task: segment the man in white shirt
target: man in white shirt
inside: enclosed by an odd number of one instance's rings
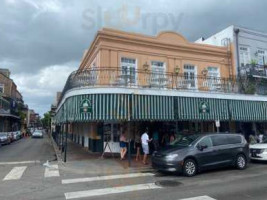
[[[149,153],[149,147],[148,143],[153,140],[151,138],[150,140],[147,132],[148,132],[148,129],[146,129],[146,132],[143,133],[141,137],[142,147],[144,155],[143,160],[143,164],[145,164],[146,166],[147,162],[147,156]]]
[[[263,134],[260,133],[258,137],[259,139],[259,143],[262,143],[263,141]]]

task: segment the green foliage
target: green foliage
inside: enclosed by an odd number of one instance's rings
[[[242,91],[246,94],[255,94],[256,90],[256,86],[255,79],[254,79],[250,77],[244,77],[240,79],[240,86]]]
[[[255,66],[256,64],[257,66],[257,62],[258,63],[256,59],[252,59],[250,62],[250,64]]]
[[[43,127],[50,127],[51,119],[51,115],[50,111],[46,113],[45,113],[43,118],[41,120]]]

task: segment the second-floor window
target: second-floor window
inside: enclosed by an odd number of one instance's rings
[[[0,84],[0,94],[3,94],[4,92],[4,84]]]
[[[218,67],[210,66],[208,68],[207,66],[208,74],[208,78],[207,76],[208,80],[207,81],[209,89],[220,89],[221,85],[219,84],[221,84],[220,77],[220,72]]]
[[[165,75],[165,64],[164,62],[156,61],[152,61],[151,64],[152,75],[151,78],[151,83],[159,86],[163,86],[167,84],[167,81]]]
[[[240,46],[239,51],[240,65],[243,66],[247,66],[245,65],[250,64],[250,51],[249,47],[241,47]]]
[[[265,50],[260,50],[260,48],[257,52],[258,62],[259,65],[265,65],[267,57],[267,51]]]
[[[219,78],[220,76],[219,68],[211,66],[210,66],[207,68],[208,72],[208,76],[214,78]]]
[[[135,84],[136,82],[136,74],[137,64],[136,59],[129,58],[123,57],[121,59],[121,68],[122,72],[121,77],[123,82],[124,80],[124,84]]]
[[[184,67],[184,76],[185,82],[183,83],[185,83],[187,88],[196,88],[197,86],[197,70],[196,66],[188,64],[185,64]]]

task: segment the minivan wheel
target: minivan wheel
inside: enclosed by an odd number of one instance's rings
[[[183,167],[183,174],[186,176],[190,177],[196,175],[197,171],[197,166],[196,162],[192,159],[188,159],[186,160],[185,161]]]
[[[236,161],[236,165],[237,169],[238,169],[242,170],[246,168],[247,164],[247,161],[244,155],[240,154],[238,155],[237,156]]]

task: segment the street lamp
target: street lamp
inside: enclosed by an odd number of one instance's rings
[[[208,73],[208,70],[206,68],[202,70],[202,75],[206,77]]]
[[[149,66],[147,62],[144,64],[143,63],[143,67],[145,71],[148,71]]]
[[[180,69],[178,65],[177,65],[174,70],[175,74],[178,75],[180,71]]]

